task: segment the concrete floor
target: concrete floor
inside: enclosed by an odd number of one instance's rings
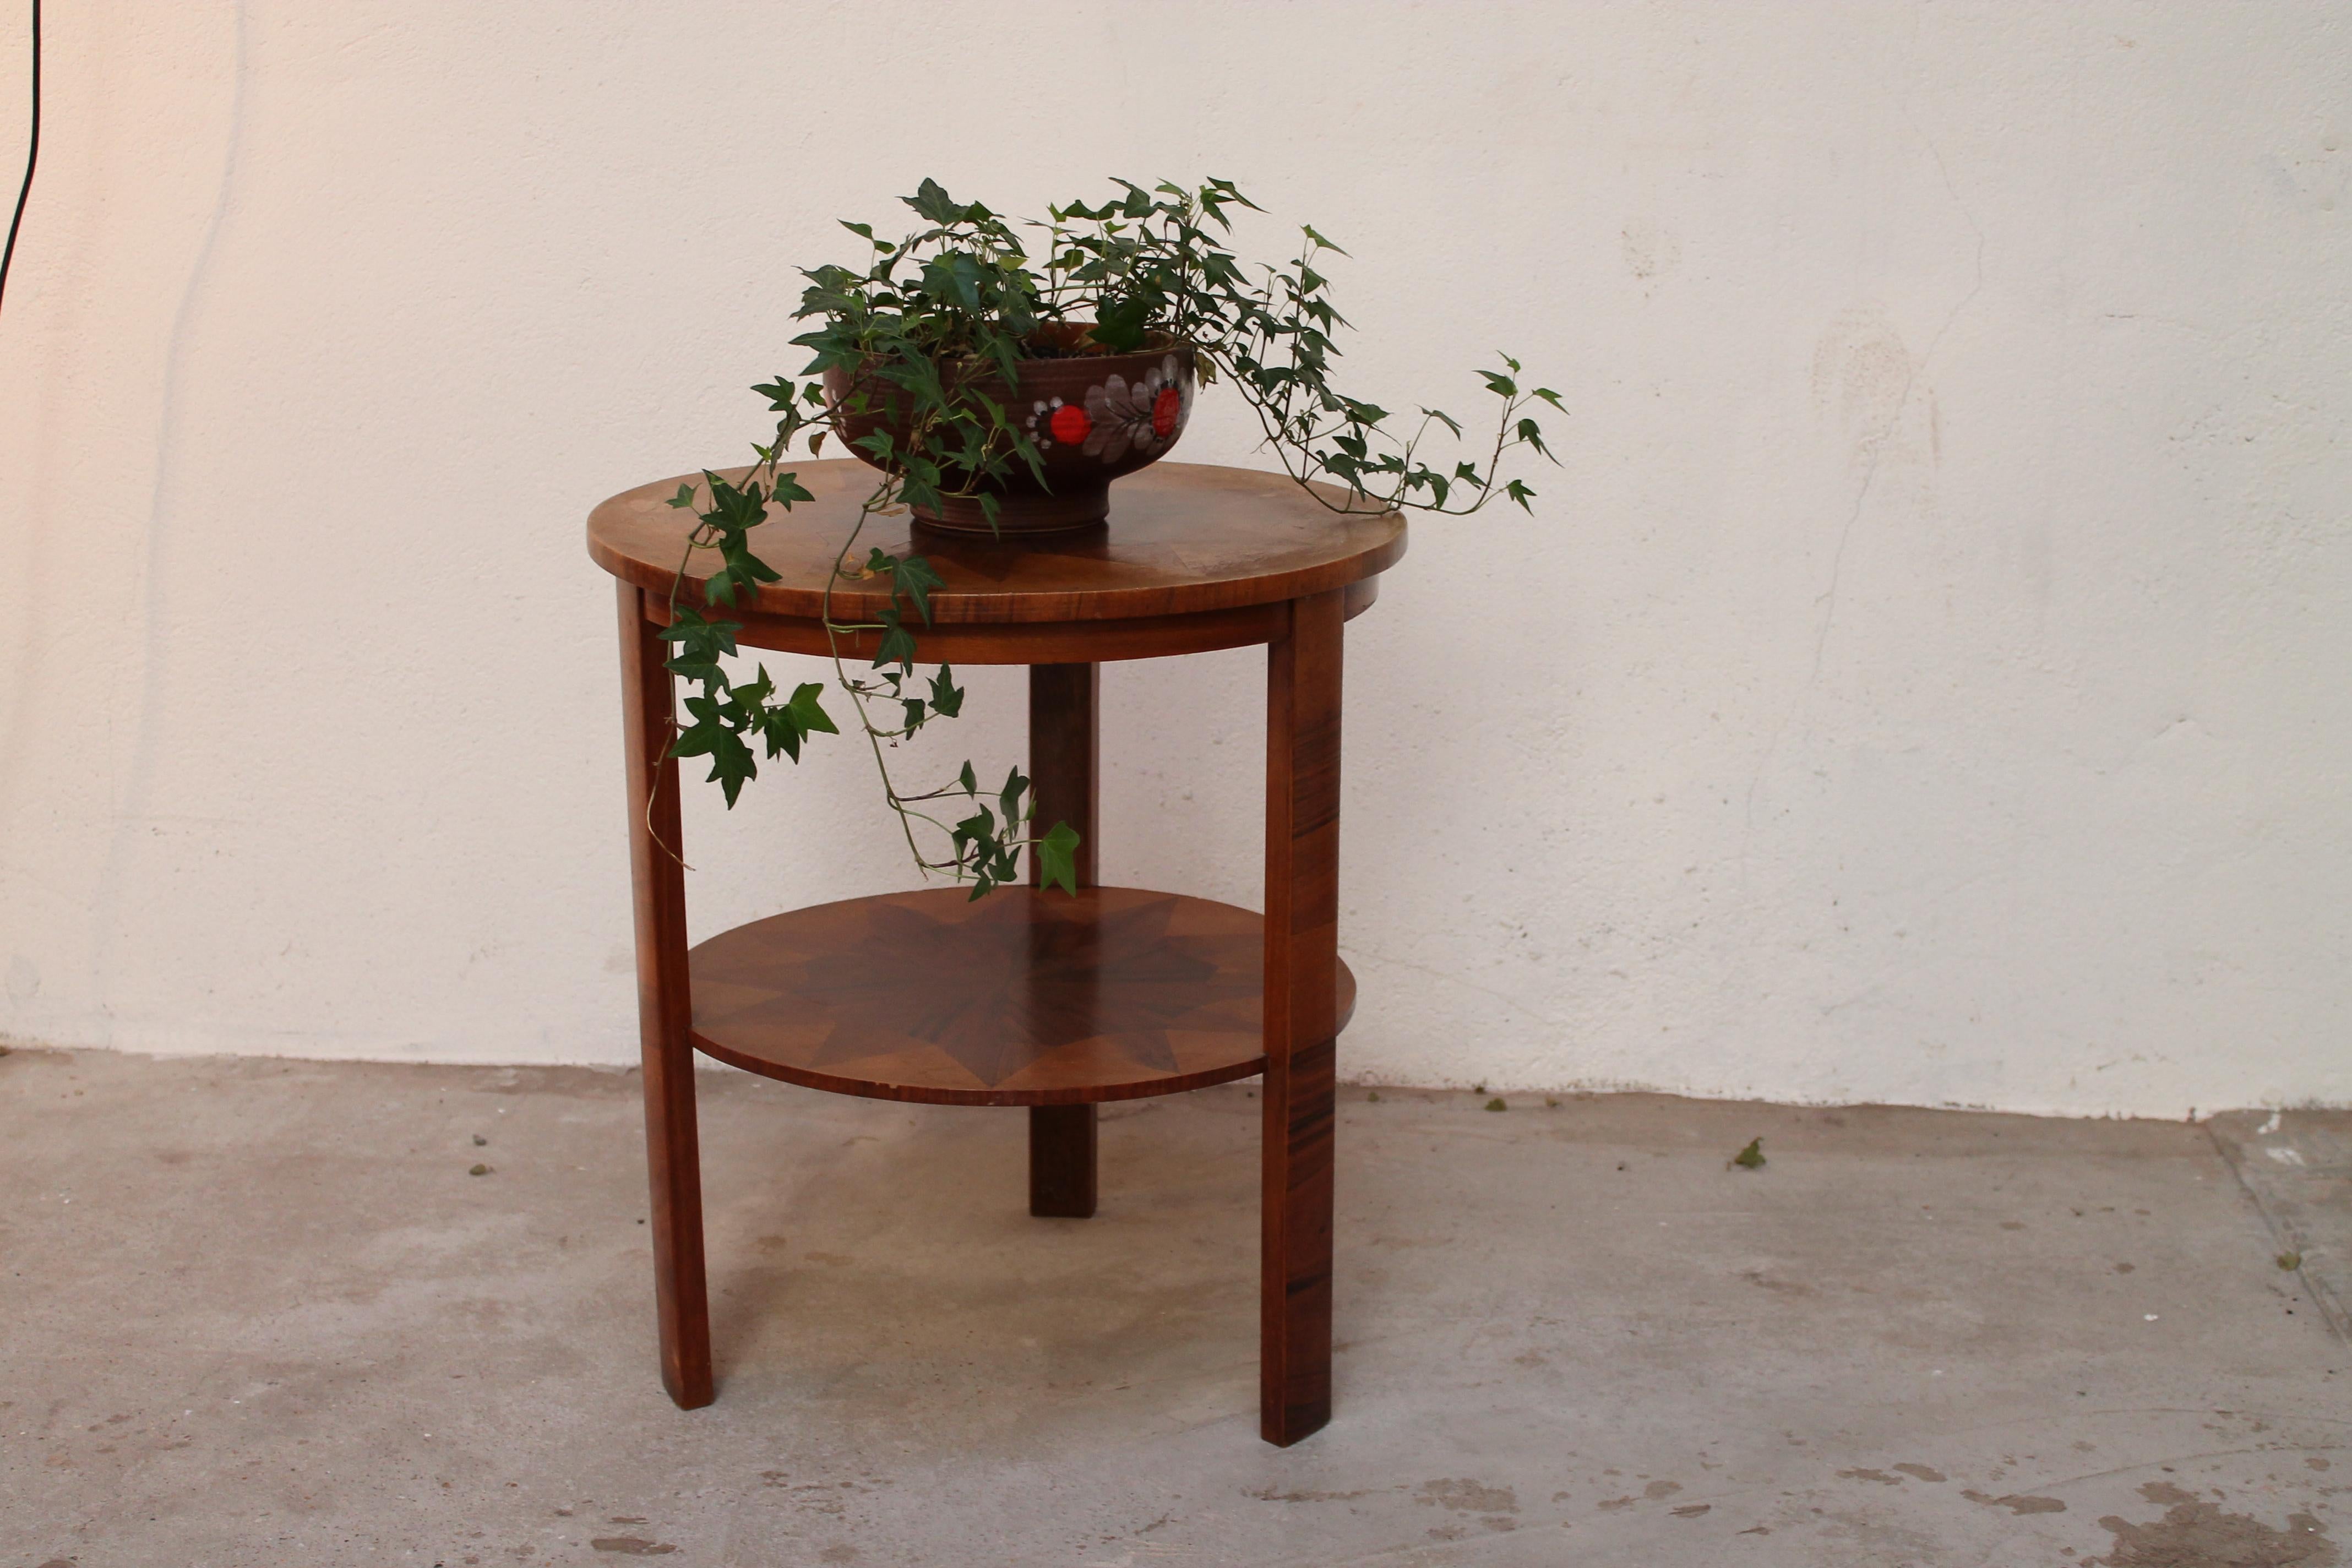
[[[1322,1435],[1279,1452],[1255,1436],[1256,1101],[1243,1085],[1114,1110],[1103,1131],[1104,1212],[1091,1222],[1025,1216],[1021,1115],[849,1101],[722,1073],[703,1080],[719,1404],[678,1413],[655,1380],[635,1079],[613,1073],[148,1059],[19,1050],[0,1061],[0,1564],[591,1564],[655,1555],[679,1564],[2068,1564],[2153,1568],[2339,1563],[2352,1531],[2352,1349],[2321,1308],[2352,1237],[2352,1117],[2293,1114],[2197,1126],[1868,1109],[1828,1111],[1618,1095],[1483,1110],[1484,1096],[1347,1090],[1341,1114],[1337,1418]],[[1760,1134],[1766,1167],[1727,1169],[1727,1156]],[[2269,1214],[2249,1194],[2277,1174]]]

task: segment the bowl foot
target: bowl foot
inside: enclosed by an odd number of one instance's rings
[[[992,529],[978,498],[946,497],[938,513],[917,508],[913,516],[926,527],[945,531],[990,537],[1056,532],[1082,529],[1104,522],[1108,513],[1108,483],[1081,488],[1066,485],[1055,492],[999,496],[998,513]]]

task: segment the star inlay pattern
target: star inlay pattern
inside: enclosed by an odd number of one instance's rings
[[[1212,901],[1129,889],[1084,889],[1076,897],[1006,887],[976,902],[959,888],[882,896],[796,910],[738,928],[703,943],[690,954],[696,1043],[711,1055],[753,1071],[830,1089],[903,1100],[1008,1104],[1105,1100],[1176,1091],[1255,1073],[1262,1068],[1262,928],[1258,915]],[[1352,1008],[1354,984],[1342,968],[1340,1017]]]

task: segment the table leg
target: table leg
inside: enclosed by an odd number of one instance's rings
[[[641,590],[624,582],[619,586],[619,621],[646,1138],[661,1364],[664,1386],[680,1408],[696,1408],[713,1400],[690,1020],[677,764],[667,755],[674,710],[673,676],[664,668],[666,647],[645,615]]]
[[[1065,820],[1080,835],[1075,878],[1080,888],[1097,885],[1099,666],[1090,664],[1032,665],[1030,672],[1030,771],[1034,781],[1034,828],[1042,832]],[[1030,1211],[1042,1217],[1091,1217],[1097,1210],[1097,1107],[1090,1104],[1029,1108]],[[1039,884],[1039,869],[1032,857],[1030,884]]]
[[[1268,789],[1267,793],[1262,1232],[1261,1435],[1269,1443],[1287,1447],[1324,1426],[1330,1414],[1338,878],[1343,595],[1336,590],[1291,602],[1286,629],[1269,647]]]

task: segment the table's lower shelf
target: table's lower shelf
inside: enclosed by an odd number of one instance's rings
[[[690,952],[694,1045],[710,1056],[750,1071],[821,1089],[881,1099],[959,1104],[1031,1105],[1101,1101],[1179,1092],[1262,1071],[1263,924],[1258,915],[1223,903],[1134,889],[1099,888],[1071,895],[1005,887],[975,902],[960,888],[857,899],[792,911],[728,931]],[[1342,1027],[1352,1011],[1356,983],[1340,964],[1337,1016]]]

